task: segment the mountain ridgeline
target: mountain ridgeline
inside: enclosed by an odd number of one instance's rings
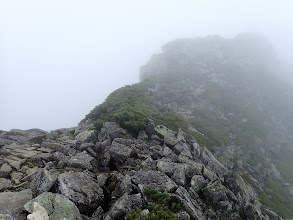
[[[40,129],[0,131],[0,219],[43,219],[58,220],[63,219],[118,220],[122,219],[167,220],[270,220],[293,219],[293,103],[293,88],[279,79],[280,65],[272,47],[266,40],[256,34],[242,34],[232,39],[227,39],[217,36],[209,36],[205,38],[179,39],[168,43],[162,47],[162,53],[153,55],[147,64],[141,67],[139,83],[121,88],[110,94],[105,102],[95,107],[76,127],[45,132]]]
[[[162,53],[153,55],[147,64],[141,67],[139,83],[119,89],[112,93],[105,102],[92,110],[86,119],[94,119],[98,128],[106,121],[114,121],[127,130],[136,137],[139,133],[147,128],[149,119],[153,120],[156,125],[162,124],[176,131],[180,129],[198,142],[201,147],[206,147],[214,154],[221,163],[234,172],[240,172],[242,176],[254,189],[262,203],[276,212],[282,217],[293,218],[293,187],[293,171],[292,167],[293,147],[293,91],[292,87],[281,81],[279,77],[281,69],[276,55],[272,47],[267,40],[257,34],[241,34],[232,39],[226,39],[219,36],[209,36],[205,38],[183,39],[177,39],[162,46]]]

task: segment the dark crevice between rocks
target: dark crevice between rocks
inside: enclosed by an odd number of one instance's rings
[[[111,175],[106,181],[103,187],[102,186],[104,197],[104,202],[101,206],[106,213],[111,207],[114,202],[112,200],[112,193],[115,189],[118,182],[117,178],[115,176]]]
[[[117,167],[113,158],[111,157],[109,161],[108,165],[110,169],[110,171],[116,171],[117,169]]]

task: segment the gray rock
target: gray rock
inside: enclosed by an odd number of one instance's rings
[[[49,218],[47,210],[38,203],[36,202],[34,202],[33,207],[33,213],[28,215],[27,218],[27,220],[37,220],[35,219],[49,220]]]
[[[200,158],[205,165],[206,166],[215,172],[219,174],[225,174],[223,173],[227,172],[227,168],[218,161],[208,149],[204,148],[201,153],[201,157]]]
[[[44,131],[39,129],[22,130],[18,129],[12,129],[12,130],[6,133],[7,139],[17,142],[18,144],[35,143],[41,143],[44,138],[45,138],[47,134],[48,133]]]
[[[106,182],[109,177],[109,174],[105,173],[102,173],[98,175],[97,178],[97,182],[98,184],[101,188],[104,187],[104,186]]]
[[[23,173],[21,172],[13,172],[10,174],[11,180],[11,182],[14,184],[19,184],[21,179],[22,179],[23,175]]]
[[[204,178],[203,176],[199,175],[194,175],[191,180],[191,186],[193,190],[197,193],[207,184],[207,182]]]
[[[100,205],[95,211],[92,216],[92,220],[102,220],[103,218],[103,213],[104,211],[102,207]]]
[[[270,220],[282,220],[282,218],[275,213],[275,212],[270,209],[266,209],[268,208],[264,209],[264,211],[268,216]]]
[[[45,192],[40,195],[34,199],[28,202],[24,205],[24,208],[30,213],[34,212],[33,211],[33,206],[34,202],[37,202],[47,210],[49,217],[49,219],[55,220],[59,219],[78,220],[82,220],[79,211],[73,202],[72,202],[68,199],[62,195],[58,194],[54,194],[49,192]]]
[[[174,146],[175,145],[180,141],[185,140],[183,135],[182,132],[179,132],[177,133],[173,131],[162,125],[159,125],[154,128],[154,129],[158,136],[164,139],[165,143],[168,145]]]
[[[110,148],[109,147],[109,152],[111,156],[116,163],[121,164],[130,157],[130,156],[133,151],[131,148],[125,145],[118,143],[114,141],[113,142]]]
[[[32,199],[32,194],[31,190],[28,189],[17,192],[6,192],[0,193],[0,209],[5,212],[5,213],[10,215],[15,218],[18,218],[21,214],[23,210],[23,206],[29,201]]]
[[[0,147],[11,144],[13,141],[11,140],[9,140],[5,138],[0,138]]]
[[[82,151],[83,151],[90,147],[93,147],[95,145],[92,143],[83,143],[79,146],[79,150]]]
[[[110,209],[105,218],[105,220],[123,219],[123,218],[126,214],[130,212],[131,208],[131,201],[127,193],[126,192],[123,196],[118,199]]]
[[[88,142],[90,141],[93,134],[94,134],[94,130],[87,130],[80,132],[75,138],[75,140],[81,143]]]
[[[180,211],[176,213],[176,218],[177,216],[178,220],[190,220],[190,215],[185,211]]]
[[[148,138],[148,136],[145,130],[141,130],[143,131],[140,131],[138,136],[137,139],[139,139],[144,140]]]
[[[143,208],[143,204],[142,197],[140,193],[136,194],[129,195],[132,205],[131,203],[131,209],[134,210],[132,209],[137,210],[141,210]]]
[[[101,143],[107,139],[112,140],[116,138],[120,138],[125,137],[126,133],[126,131],[118,126],[116,123],[112,122],[105,122],[103,128],[102,128],[100,133],[98,134],[98,138]]]
[[[172,180],[166,175],[158,171],[137,171],[132,177],[131,175],[132,183],[136,184],[134,185],[139,185],[143,188],[146,187],[151,188],[155,188],[160,191],[170,192],[174,192],[176,190],[177,186],[173,180]]]
[[[179,196],[180,202],[188,213],[192,219],[197,219],[199,220],[204,219],[203,214],[200,209],[200,207],[195,200],[193,200],[189,194],[186,190],[186,189],[180,186],[177,190],[176,189],[175,195]]]
[[[46,167],[45,168],[39,171],[38,172],[30,184],[30,187],[33,193],[34,198],[35,197],[41,193],[50,191],[50,190],[56,182],[58,177],[59,173],[57,170],[53,169],[49,170],[48,171]]]
[[[178,166],[179,165],[175,163],[162,160],[158,160],[157,164],[158,170],[162,172],[163,173],[164,173],[169,176],[172,176],[173,172],[174,173],[176,165]]]
[[[3,178],[0,178],[0,192],[7,190],[5,189],[10,189],[12,186],[11,181],[7,179]]]
[[[164,145],[163,152],[164,157],[168,158],[172,160],[172,162],[177,162],[178,158],[178,157],[169,147],[165,146]]]
[[[219,180],[216,181],[210,184],[206,187],[202,189],[203,193],[203,195],[207,201],[215,207],[218,208],[222,208],[219,202],[222,201],[228,201],[228,197],[226,193],[227,190],[226,189],[221,183]]]
[[[10,166],[6,163],[5,163],[1,166],[0,171],[0,177],[6,178],[10,176],[9,175],[12,170],[11,166]]]
[[[97,162],[94,158],[89,155],[84,151],[85,152],[78,153],[74,156],[69,159],[68,161],[68,165],[72,167],[83,169],[87,169],[92,170],[97,167]]]
[[[133,190],[133,185],[131,181],[131,178],[127,173],[122,180],[119,186],[119,190],[121,194],[127,193],[130,194]]]
[[[82,214],[90,215],[102,204],[104,200],[104,196],[102,188],[98,184],[96,180],[86,172],[71,172],[65,173],[59,175],[58,180],[58,190],[60,193],[68,198],[76,204]]]
[[[203,173],[204,178],[205,178],[210,181],[213,181],[218,179],[217,175],[213,172],[205,167],[204,166]]]

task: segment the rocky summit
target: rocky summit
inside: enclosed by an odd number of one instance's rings
[[[124,87],[113,92],[103,104],[97,106],[75,127],[47,132],[39,129],[0,131],[0,220],[20,219],[80,220],[149,219],[210,220],[240,219],[255,220],[276,220],[293,218],[293,173],[290,159],[292,154],[293,108],[289,101],[292,96],[292,88],[276,80],[275,75],[279,67],[273,50],[267,42],[259,36],[251,34],[244,34],[231,39],[225,39],[218,36],[211,36],[206,38],[180,39],[164,45],[162,53],[154,55],[146,65],[141,68],[140,83]]]

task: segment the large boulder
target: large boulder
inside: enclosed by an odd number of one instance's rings
[[[33,213],[34,209],[34,203],[37,202],[41,206],[45,208],[49,216],[49,219],[56,220],[66,219],[71,220],[80,220],[82,219],[78,209],[73,202],[72,202],[68,199],[62,195],[48,192],[45,192],[40,195],[34,199],[28,202],[24,205],[24,207],[29,213]]]
[[[222,174],[221,175],[227,172],[227,168],[217,160],[211,152],[206,148],[205,148],[201,151],[201,155],[200,157],[201,161],[205,164],[206,167],[210,168],[210,169],[218,174]]]
[[[17,192],[6,192],[0,193],[0,212],[10,215],[15,218],[17,218],[21,215],[23,211],[23,207],[26,203],[32,199],[32,191],[29,189],[25,190],[24,190]]]
[[[80,143],[89,142],[94,134],[95,134],[95,131],[93,130],[87,130],[80,132],[75,138],[76,141]]]
[[[231,205],[228,198],[227,193],[228,190],[222,184],[219,180],[209,184],[204,188],[202,189],[203,195],[205,200],[214,207],[218,209],[228,208],[230,208],[226,206],[231,206]]]
[[[185,141],[184,136],[184,134],[180,129],[178,133],[177,133],[166,127],[162,125],[159,125],[154,128],[154,129],[156,133],[159,137],[163,138],[166,144],[169,145],[173,146],[177,144],[177,143],[181,141]]]
[[[130,156],[133,151],[131,148],[125,145],[118,143],[114,141],[113,142],[110,148],[109,147],[109,152],[111,156],[111,157],[116,163],[121,164],[130,157]]]
[[[203,214],[201,208],[197,202],[193,199],[192,199],[190,195],[185,188],[184,188],[180,186],[176,191],[174,196],[179,196],[177,197],[180,201],[180,205],[181,203],[185,209],[188,213],[192,219],[200,220],[204,219]],[[171,196],[172,198],[172,195]]]
[[[80,153],[78,153],[74,156],[71,157],[68,161],[68,165],[71,167],[83,169],[87,169],[92,170],[97,167],[97,161],[91,156],[86,152],[84,151]]]
[[[158,170],[168,175],[174,181],[179,185],[184,186],[189,184],[190,180],[193,176],[197,174],[201,174],[203,167],[202,165],[195,162],[193,162],[192,166],[188,164],[182,163],[175,163],[162,160],[158,160],[157,164]]]
[[[45,167],[45,168],[40,170],[35,176],[31,183],[30,182],[30,187],[33,193],[34,197],[44,192],[48,192],[53,186],[56,183],[59,173],[57,170],[53,169],[49,170]]]
[[[65,196],[75,203],[79,209],[81,213],[85,214],[90,215],[104,202],[104,196],[102,188],[98,184],[96,180],[89,174],[85,172],[70,172],[64,173],[59,175],[58,180],[58,190],[61,194]]]
[[[112,122],[105,122],[103,127],[98,135],[98,139],[101,143],[102,142],[108,139],[112,141],[113,139],[117,138],[121,138],[125,137],[127,133],[126,132],[125,130],[119,127],[116,123]]]
[[[141,188],[145,188],[146,187],[150,188],[154,188],[160,191],[170,192],[174,192],[175,191],[177,187],[176,183],[172,180],[165,174],[162,173],[158,171],[154,171],[150,170],[151,171],[145,171],[141,170],[141,171],[134,172],[136,173],[131,177],[133,183]]]

